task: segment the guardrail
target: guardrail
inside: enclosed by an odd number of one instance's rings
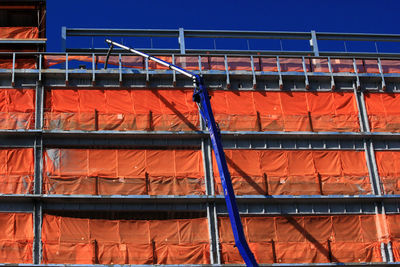
[[[189,30],[181,28],[177,29],[104,29],[82,28],[70,28],[62,27],[62,47],[63,51],[72,52],[105,52],[107,48],[96,48],[92,47],[91,49],[83,48],[75,49],[67,48],[67,38],[72,36],[101,37],[127,37],[170,38],[177,38],[179,49],[158,49],[140,48],[141,51],[162,53],[191,54],[208,53],[221,54],[252,54],[275,55],[279,54],[296,55],[304,55],[322,56],[333,55],[338,56],[342,55],[355,56],[384,56],[385,53],[378,53],[377,42],[400,42],[400,34],[380,34],[358,33],[337,33],[317,32],[313,30],[309,32],[260,31],[242,31],[220,30]],[[226,50],[214,48],[209,50],[205,49],[191,49],[186,44],[186,40],[190,38],[227,39],[243,39],[248,41],[256,39],[285,40],[304,40],[309,41],[310,51],[305,51],[277,50],[250,50],[249,45],[247,49],[237,50]],[[349,42],[354,41],[371,42],[375,43],[376,52],[371,53],[339,51],[321,51],[318,44],[319,41],[340,41]],[[400,50],[399,53],[387,54],[391,56],[400,55]]]

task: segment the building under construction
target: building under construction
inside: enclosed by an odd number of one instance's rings
[[[223,143],[246,239],[259,264],[344,265],[358,266],[375,264],[394,265],[400,262],[400,54],[376,53],[323,52],[318,47],[318,41],[343,41],[399,42],[400,35],[323,33],[315,32],[274,32],[175,30],[141,30],[62,28],[63,52],[46,53],[46,1],[0,1],[0,160],[0,199],[0,263],[33,265],[56,264],[215,264],[244,264],[235,244],[208,131],[192,98],[194,85],[191,80],[148,59],[115,48],[107,57],[107,48],[79,48],[67,46],[69,38],[148,38],[157,37],[176,38],[180,47],[172,49],[146,48],[142,50],[183,68],[202,75],[211,96],[211,105],[222,135]],[[303,40],[311,44],[309,51],[190,49],[184,42],[189,38]]]

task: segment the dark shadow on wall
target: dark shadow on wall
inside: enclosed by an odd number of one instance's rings
[[[159,94],[157,91],[153,90],[150,91],[159,98],[162,102],[165,105],[174,113],[176,114],[181,121],[193,131],[198,131],[199,129],[191,122],[185,117],[185,115],[175,108],[173,102],[171,102],[167,99]]]
[[[340,262],[332,253],[330,248],[329,241],[330,240],[327,240],[328,244],[328,249],[327,249],[317,240],[308,232],[292,217],[285,217],[289,223],[295,227],[297,231],[303,235],[306,239],[306,240],[314,245],[319,252],[323,255],[331,262]]]
[[[229,158],[226,155],[226,160],[228,164],[228,166],[232,168],[237,172],[248,182],[249,186],[250,186],[256,190],[260,195],[265,195],[267,194],[267,190],[260,187],[257,183],[253,181],[249,175],[242,169]]]

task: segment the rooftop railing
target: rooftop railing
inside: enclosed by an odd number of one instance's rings
[[[242,54],[246,55],[250,54],[271,55],[297,55],[304,56],[308,55],[319,56],[347,56],[374,57],[399,56],[400,52],[396,46],[393,47],[395,51],[389,53],[377,48],[380,43],[393,43],[400,42],[400,34],[378,34],[356,33],[331,33],[311,31],[307,32],[260,31],[240,31],[218,30],[189,30],[181,28],[177,29],[102,29],[80,28],[70,28],[62,27],[62,47],[63,51],[72,52],[106,52],[107,49],[101,40],[107,37],[112,38],[126,38],[123,40],[133,42],[133,46],[146,52],[184,54],[200,54],[204,53],[217,54]],[[245,40],[247,44],[244,49],[221,49],[216,47],[216,40],[229,39]],[[67,47],[67,39],[72,37],[87,37],[92,38],[92,48],[77,48]],[[153,48],[153,38],[177,38],[176,48]],[[355,51],[348,51],[345,43],[354,42],[369,42],[374,51],[367,52]],[[309,50],[301,51],[296,51],[288,49],[284,49],[282,45],[283,40],[293,41],[294,40],[301,40],[306,41],[305,45],[299,45],[295,47],[309,47]],[[251,49],[255,40],[281,40],[280,50],[269,50],[271,45],[266,44],[259,46],[255,49]],[[214,49],[203,49],[193,48],[187,43],[195,39],[200,43],[205,39],[214,40]],[[330,51],[321,49],[320,43],[327,41],[332,42],[339,41],[343,41],[345,51],[339,51],[331,45],[325,45]],[[150,47],[145,47],[139,48],[134,41],[139,38],[148,38]],[[95,44],[94,38],[99,38],[100,42]]]

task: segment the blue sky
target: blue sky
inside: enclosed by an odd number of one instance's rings
[[[281,1],[243,0],[220,1],[216,0],[188,1],[168,0],[144,0],[140,1],[132,0],[70,0],[66,1],[54,0],[47,0],[47,25],[48,51],[61,51],[61,26],[88,28],[134,28],[157,29],[176,29],[180,27],[187,29],[253,30],[270,31],[308,31],[313,30],[327,32],[395,33],[400,34],[399,19],[400,1],[396,0],[365,1],[351,0],[320,1],[312,0],[306,1],[296,0]],[[275,43],[250,43],[252,49],[263,48],[267,50],[280,48],[279,42],[275,40]],[[376,50],[372,44],[350,44],[346,44],[346,49]],[[154,39],[152,47],[159,47],[177,45],[176,40],[162,40]],[[91,47],[92,41],[81,37],[80,41],[70,41],[67,46]],[[150,47],[149,40],[138,40],[129,45],[137,47]],[[302,48],[302,44],[290,41],[283,44],[285,49]],[[327,44],[327,50],[344,49],[344,44]],[[379,49],[387,51],[397,47],[397,44],[389,46],[384,44],[379,44]],[[214,46],[209,43],[190,43],[186,46],[209,46]],[[246,46],[245,42],[235,44],[234,42],[228,44],[236,47]],[[218,47],[229,45],[218,41]],[[95,47],[103,44],[95,39]]]

